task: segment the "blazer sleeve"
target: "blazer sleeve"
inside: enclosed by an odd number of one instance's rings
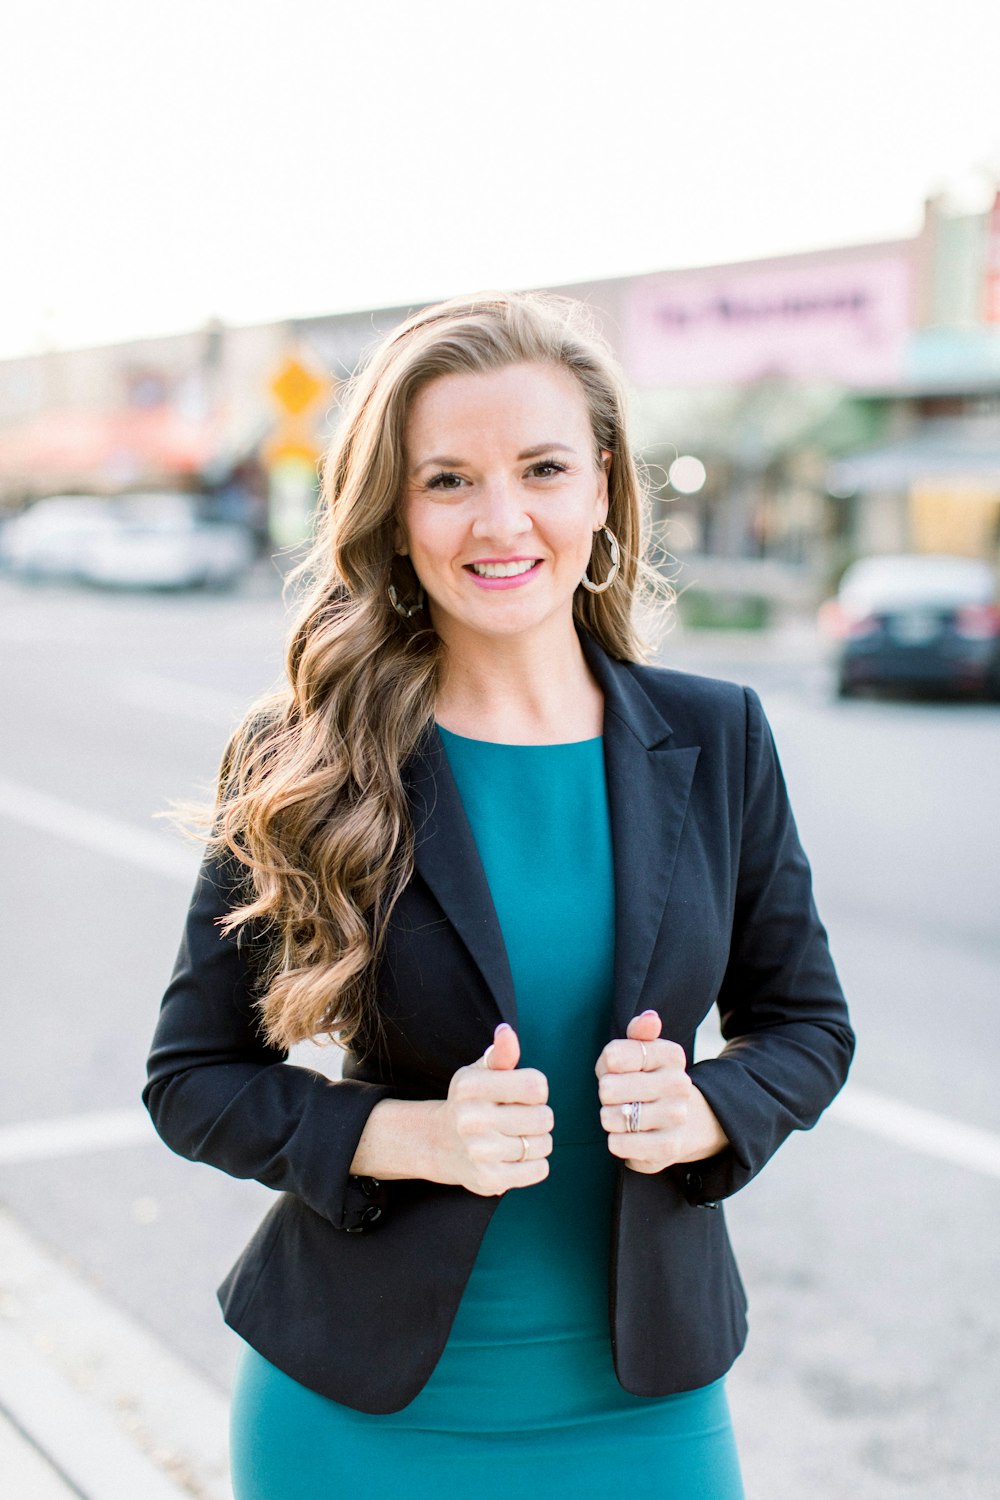
[[[232,860],[206,856],[200,870],[172,977],[165,994],[151,1049],[143,1098],[159,1136],[179,1155],[295,1195],[337,1227],[350,1231],[366,1228],[380,1217],[382,1187],[371,1179],[351,1177],[349,1169],[369,1113],[392,1089],[352,1078],[333,1082],[316,1071],[287,1063],[287,1053],[265,1043],[255,1010],[253,942],[220,932],[219,919],[238,902]]]
[[[813,898],[810,868],[797,833],[773,738],[757,694],[744,688],[746,707],[745,781],[734,916],[729,960],[717,1000],[725,1046],[719,1057],[695,1063],[689,1072],[715,1113],[730,1143],[719,1155],[684,1167],[680,1178],[689,1201],[706,1206],[737,1191],[750,1181],[792,1131],[811,1128],[845,1082],[855,1043],[847,1008]]]

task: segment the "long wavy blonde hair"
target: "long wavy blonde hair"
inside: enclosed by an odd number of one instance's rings
[[[324,1033],[345,1046],[378,1025],[373,992],[374,970],[389,914],[412,873],[413,837],[403,770],[433,721],[442,647],[424,609],[404,620],[389,601],[390,582],[404,601],[416,594],[410,562],[394,556],[393,529],[404,487],[406,418],[414,397],[427,383],[447,374],[485,372],[527,361],[564,367],[578,380],[590,413],[595,449],[611,452],[608,524],[618,537],[622,566],[616,583],[601,595],[578,589],[573,606],[577,620],[615,659],[640,660],[646,654],[632,620],[643,579],[654,576],[645,559],[645,484],[628,444],[624,390],[616,362],[577,301],[540,294],[486,294],[431,306],[411,317],[384,340],[348,386],[342,422],[323,464],[320,508],[314,543],[297,576],[305,591],[287,651],[288,690],[250,713],[231,742],[221,767],[212,841],[215,854],[236,858],[246,900],[223,918],[223,930],[263,932],[266,955],[259,1003],[263,1031],[280,1048]],[[598,536],[590,576],[604,578],[610,559]]]

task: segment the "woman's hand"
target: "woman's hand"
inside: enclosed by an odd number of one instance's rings
[[[506,1022],[496,1028],[494,1041],[480,1060],[457,1071],[452,1078],[447,1097],[438,1114],[436,1180],[456,1183],[481,1196],[492,1196],[540,1182],[548,1175],[552,1141],[553,1115],[548,1103],[548,1081],[538,1069],[517,1068],[520,1055],[518,1037]]]
[[[656,1173],[676,1163],[701,1160],[717,1153],[728,1141],[714,1113],[686,1072],[686,1057],[680,1045],[660,1037],[662,1025],[657,1012],[647,1011],[629,1021],[626,1038],[612,1040],[603,1050],[596,1065],[602,1125],[607,1133],[609,1150],[635,1172]],[[637,1113],[631,1106],[639,1103],[637,1128],[629,1129]]]
[[[552,1149],[553,1114],[547,1103],[549,1083],[541,1071],[516,1067],[520,1057],[518,1038],[510,1026],[502,1022],[483,1058],[453,1074],[446,1100],[381,1099],[370,1112],[351,1163],[350,1174],[385,1180],[417,1179],[462,1186],[481,1196],[500,1195],[512,1187],[531,1186],[548,1176],[548,1157]]]

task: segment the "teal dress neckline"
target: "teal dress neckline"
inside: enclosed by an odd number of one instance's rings
[[[526,743],[485,740],[462,735],[448,729],[435,720],[435,726],[447,746],[449,740],[463,744],[481,746],[513,751],[524,750],[564,750],[583,745],[603,744],[603,735],[593,736],[584,739],[571,741]]]

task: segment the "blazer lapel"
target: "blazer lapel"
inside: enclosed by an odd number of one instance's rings
[[[605,696],[604,738],[615,873],[616,920],[614,1035],[624,1035],[629,1020],[642,1008],[643,986],[667,901],[699,751],[698,746],[670,747],[671,729],[629,668],[612,660],[585,634],[580,634],[585,654]]]
[[[493,996],[501,1018],[517,1029],[517,1014],[513,981],[501,930],[475,840],[437,731],[432,725],[407,770],[407,782],[414,822],[415,866],[474,959]]]
[[[615,981],[613,1035],[623,1035],[629,1020],[642,1008],[643,986],[667,901],[699,751],[697,746],[671,747],[672,730],[628,666],[612,660],[585,632],[580,632],[583,650],[605,697],[604,742],[615,873]],[[502,934],[476,845],[437,730],[431,726],[408,767],[406,778],[414,819],[415,866],[471,954],[491,992],[501,1017],[517,1029],[517,1013],[513,982]]]

